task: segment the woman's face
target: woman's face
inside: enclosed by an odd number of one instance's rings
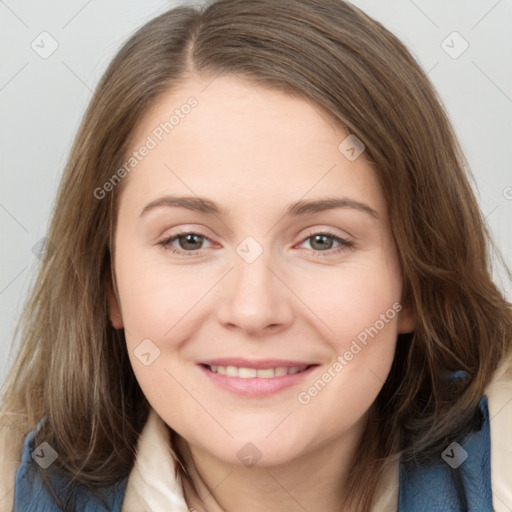
[[[233,77],[220,77],[209,83],[198,79],[163,97],[139,124],[132,143],[132,160],[128,161],[120,200],[115,239],[115,272],[120,302],[111,296],[110,317],[116,328],[124,327],[129,355],[139,384],[156,413],[193,446],[227,463],[248,465],[249,459],[261,465],[279,464],[331,445],[361,430],[365,415],[383,385],[393,361],[397,333],[413,330],[413,317],[400,305],[402,286],[401,273],[387,217],[385,201],[366,153],[341,129],[307,101]]]

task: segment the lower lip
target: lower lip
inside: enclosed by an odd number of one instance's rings
[[[199,367],[204,374],[216,384],[225,389],[239,396],[252,397],[258,397],[267,396],[291,387],[298,384],[314,370],[318,365],[312,366],[299,373],[270,378],[247,378],[233,377],[212,372],[205,366],[199,364]]]

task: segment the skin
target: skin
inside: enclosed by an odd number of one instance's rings
[[[114,263],[118,297],[110,294],[110,318],[115,328],[124,328],[128,349],[135,374],[149,402],[165,422],[181,436],[212,495],[200,504],[187,495],[188,505],[214,510],[259,512],[309,510],[338,511],[348,467],[356,453],[368,412],[390,371],[398,333],[414,330],[414,316],[404,308],[306,405],[298,403],[297,394],[307,389],[349,348],[353,340],[402,298],[401,272],[376,171],[364,153],[351,162],[337,148],[348,134],[311,102],[231,76],[221,76],[211,82],[197,77],[161,98],[140,123],[132,140],[135,151],[155,128],[192,95],[199,103],[124,179],[116,225]],[[267,397],[239,397],[215,385],[197,367],[199,361],[218,357],[277,358],[320,364],[302,383]],[[286,206],[300,199],[308,200],[342,196],[368,205],[377,212],[379,219],[354,208],[337,208],[300,217],[284,217]],[[230,211],[226,217],[174,207],[158,207],[140,215],[146,204],[169,194],[207,197]],[[264,251],[253,263],[247,263],[235,250],[248,235],[254,238]],[[161,353],[148,367],[133,354],[137,346],[149,337]],[[236,454],[249,441],[261,451],[261,458],[254,467],[245,467]],[[157,243],[180,232],[197,232],[205,237],[188,241],[176,239],[170,245],[183,254],[175,254]],[[316,244],[313,235],[326,230],[355,244],[350,249],[329,238]],[[186,255],[195,249],[201,254]]]

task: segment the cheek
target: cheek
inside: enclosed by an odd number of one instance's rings
[[[305,393],[297,400],[302,404],[316,403],[315,407],[324,407],[335,415],[340,414],[339,421],[343,422],[345,418],[356,418],[370,407],[387,377],[393,360],[396,346],[398,317],[402,307],[400,303],[401,291],[401,280],[398,266],[395,261],[387,259],[384,254],[374,253],[363,263],[354,264],[338,269],[336,273],[317,277],[316,286],[308,292],[308,305],[314,305],[314,312],[324,326],[325,339],[331,347],[332,359],[326,366],[325,371],[316,382],[310,383],[310,388],[301,390]]]
[[[212,278],[210,270],[196,270],[191,266],[172,265],[138,258],[136,253],[132,251],[132,257],[120,263],[116,270],[121,301],[127,348],[133,369],[137,379],[147,398],[154,406],[168,403],[169,397],[173,396],[173,402],[182,402],[185,407],[190,398],[172,376],[183,382],[191,364],[187,356],[186,347],[202,321],[202,316],[205,312],[204,304],[201,300],[214,285],[217,278]],[[188,383],[188,388],[195,393],[195,382]]]
[[[387,253],[378,250],[366,253],[363,257],[336,268],[328,268],[326,272],[317,273],[309,279],[305,279],[303,288],[297,293],[307,298],[307,304],[325,327],[326,336],[331,340],[332,345],[340,351],[345,351],[352,340],[362,333],[361,338],[364,338],[364,332],[377,324],[377,328],[383,337],[390,331],[396,330],[398,311],[402,308],[399,304],[401,298],[402,284],[399,267],[396,260],[386,257]]]
[[[341,432],[348,431],[368,410],[375,400],[388,376],[394,357],[397,337],[396,328],[398,312],[401,308],[399,302],[391,303],[385,298],[369,302],[362,308],[353,309],[350,303],[340,304],[338,320],[334,328],[337,335],[331,339],[332,358],[317,375],[300,389],[296,397],[300,409],[296,419],[307,423],[312,439],[318,436],[337,436]]]
[[[146,337],[163,342],[169,332],[183,318],[208,290],[207,284],[211,281],[211,276],[203,278],[191,267],[157,263],[133,256],[129,261],[120,262],[117,271],[118,284],[121,300],[123,320],[127,331],[131,333],[134,338]]]

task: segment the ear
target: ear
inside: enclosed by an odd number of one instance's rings
[[[403,307],[398,314],[398,318],[397,329],[399,334],[409,333],[415,330],[416,324],[416,317],[414,313],[410,307]]]
[[[124,325],[122,318],[121,310],[117,296],[115,295],[111,285],[109,285],[108,290],[108,313],[112,324],[115,329],[123,329]]]

